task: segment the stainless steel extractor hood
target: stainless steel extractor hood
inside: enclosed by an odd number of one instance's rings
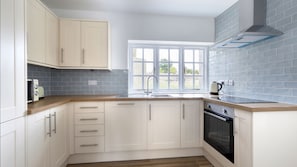
[[[215,44],[214,47],[221,48],[241,48],[255,43],[258,42],[278,36],[283,34],[283,33],[271,27],[266,25],[266,16],[267,0],[239,0],[239,26],[240,32],[226,39]]]

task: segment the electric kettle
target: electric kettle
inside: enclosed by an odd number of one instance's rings
[[[223,85],[222,84],[215,81],[213,81],[210,86],[210,94],[213,95],[219,95],[219,91],[221,90]]]

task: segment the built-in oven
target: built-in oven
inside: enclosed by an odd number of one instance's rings
[[[233,125],[234,113],[234,109],[232,108],[227,107],[211,103],[205,102],[204,105],[204,141],[233,163],[234,163],[234,140]]]

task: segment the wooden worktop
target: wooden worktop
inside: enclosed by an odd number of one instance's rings
[[[149,100],[187,100],[196,99],[223,105],[234,108],[252,112],[283,111],[297,111],[297,105],[288,104],[280,103],[260,103],[238,104],[224,102],[211,98],[211,96],[207,94],[188,94],[180,95],[175,95],[168,97],[159,97],[141,96],[137,96],[121,97],[114,95],[91,95],[69,96],[49,96],[36,102],[28,104],[28,108],[27,113],[29,115],[58,106],[64,104],[71,102],[95,101],[128,101]]]

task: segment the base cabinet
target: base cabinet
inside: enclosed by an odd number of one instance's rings
[[[67,144],[67,139],[66,135],[67,127],[66,115],[67,105],[63,105],[58,107],[28,116],[28,140],[27,138],[28,167],[58,167],[62,165],[69,156]]]
[[[148,108],[148,149],[166,149],[179,148],[180,146],[180,127],[181,129],[180,120],[180,101],[172,100],[170,101],[150,101],[149,100],[147,110]]]
[[[106,152],[115,151],[126,151],[139,150],[143,150],[147,149],[147,124],[146,101],[131,101],[125,102],[120,101],[116,102],[105,102],[106,118]]]
[[[0,166],[3,167],[24,167],[25,161],[25,119],[26,118],[23,117],[3,123],[0,126],[1,130],[0,143],[1,141],[0,149],[1,147],[0,162]]]
[[[181,146],[182,148],[186,148],[201,147],[201,138],[200,140],[201,132],[201,120],[200,122],[201,116],[201,110],[202,102],[197,100],[184,100],[182,101],[181,102]]]

